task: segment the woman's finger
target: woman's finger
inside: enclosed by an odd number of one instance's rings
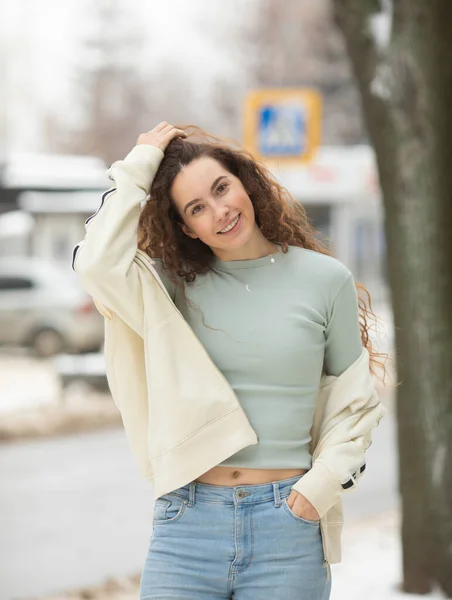
[[[157,147],[158,148],[165,152],[167,146],[175,137],[186,138],[187,136],[186,132],[171,125],[166,122],[162,122],[149,132],[140,135],[137,141],[137,144],[145,144]]]
[[[186,132],[180,129],[173,127],[172,129],[166,132],[165,133],[165,137],[169,140],[171,140],[177,137],[187,137],[187,136]]]
[[[160,132],[164,130],[165,128],[170,127],[172,127],[167,123],[169,122],[164,121],[160,123],[155,127],[155,130],[156,132]]]

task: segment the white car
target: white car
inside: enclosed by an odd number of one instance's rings
[[[99,351],[102,347],[104,334],[103,318],[96,309],[90,297],[81,288],[69,265],[67,269],[56,263],[28,257],[0,258],[0,346],[18,346],[32,348],[38,356],[45,357],[54,355],[62,352],[75,353]]]

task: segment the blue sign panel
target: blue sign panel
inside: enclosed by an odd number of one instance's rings
[[[306,150],[307,143],[306,136],[307,117],[303,106],[299,104],[293,104],[262,105],[258,111],[258,132],[257,132],[259,152],[265,156],[273,155],[290,157],[293,156],[298,156]]]

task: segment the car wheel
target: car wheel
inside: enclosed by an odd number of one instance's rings
[[[37,355],[42,358],[50,357],[62,352],[65,348],[65,342],[61,334],[54,330],[49,328],[50,329],[41,329],[34,334],[31,340],[31,346]]]

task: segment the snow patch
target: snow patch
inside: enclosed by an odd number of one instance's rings
[[[60,398],[61,390],[59,378],[51,363],[47,361],[38,361],[31,358],[10,356],[2,353],[0,357],[0,414],[2,421],[7,414],[22,411],[27,411],[40,405],[58,405]]]
[[[400,515],[395,511],[390,511],[381,515],[345,526],[343,538],[343,563],[336,565],[332,565],[332,587],[331,600],[403,600],[438,600],[446,598],[440,591],[436,590],[430,595],[425,596],[404,594],[400,589],[402,578],[402,552],[400,538]]]
[[[368,21],[368,28],[371,34],[376,47],[381,52],[385,51],[390,43],[392,31],[393,9],[392,0],[380,0],[380,11],[371,15]]]
[[[370,88],[373,95],[378,97],[384,100],[389,100],[391,97],[391,76],[392,78],[391,70],[388,64],[384,63],[380,63],[376,68],[376,72],[374,77],[370,85]]]
[[[368,20],[367,26],[374,43],[377,52],[381,57],[381,61],[376,67],[375,74],[370,86],[371,91],[373,95],[384,100],[389,100],[391,96],[391,78],[392,76],[390,67],[385,60],[385,57],[390,44],[392,33],[393,9],[393,4],[392,0],[380,0],[380,11],[372,14]]]
[[[445,467],[446,462],[447,450],[446,445],[443,444],[437,448],[435,453],[434,462],[432,473],[432,482],[435,487],[439,487],[442,483]]]

